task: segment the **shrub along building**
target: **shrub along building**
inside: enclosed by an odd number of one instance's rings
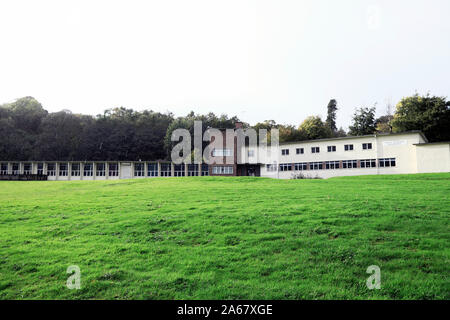
[[[272,149],[271,155],[267,157],[267,149],[245,145],[238,156],[236,138],[228,145],[224,135],[223,141],[217,149],[212,138],[211,143],[212,148],[210,164],[176,164],[166,161],[0,161],[0,179],[26,180],[43,179],[63,181],[70,180],[103,180],[162,177],[209,176],[257,176],[288,179],[300,176],[326,178],[340,176],[384,174],[402,174],[444,172],[450,172],[450,142],[429,143],[424,135],[418,131],[393,134],[379,134],[351,137],[346,137],[283,143]]]

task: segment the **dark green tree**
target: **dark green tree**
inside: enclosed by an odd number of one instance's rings
[[[336,111],[338,110],[337,105],[337,101],[334,99],[333,99],[328,103],[327,110],[327,114],[326,123],[327,125],[334,134],[337,130],[336,119]]]
[[[392,123],[393,131],[398,132],[417,130],[421,130],[430,141],[450,141],[450,102],[444,97],[432,96],[428,94],[424,96],[420,96],[416,93],[415,95],[404,98],[397,104],[396,109]]]
[[[376,106],[372,107],[363,107],[356,109],[352,119],[352,124],[349,128],[349,135],[354,136],[367,135],[375,133],[376,129],[375,118]]]
[[[299,131],[304,135],[306,139],[310,140],[315,139],[319,139],[332,137],[333,134],[330,128],[326,123],[321,120],[320,116],[311,116],[306,118],[299,127]]]

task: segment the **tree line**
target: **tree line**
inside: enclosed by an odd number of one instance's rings
[[[79,160],[156,160],[169,159],[172,145],[171,134],[176,128],[186,128],[193,134],[195,120],[202,121],[204,131],[208,128],[234,128],[236,122],[240,122],[239,117],[218,116],[213,113],[202,115],[191,112],[183,117],[175,117],[171,112],[161,113],[150,110],[138,111],[122,107],[105,110],[103,114],[95,116],[75,114],[67,110],[50,113],[33,97],[23,97],[11,103],[0,105],[0,160],[47,160]],[[354,135],[399,132],[418,130],[423,131],[430,141],[450,141],[450,102],[444,97],[417,94],[404,98],[398,103],[394,113],[388,107],[385,115],[375,118],[376,106],[356,108],[348,132],[336,126],[336,116],[338,109],[337,100],[331,99],[327,106],[327,116],[324,121],[318,116],[309,116],[299,126],[278,124],[273,120],[267,120],[251,126],[247,123],[243,124],[245,128],[267,129],[269,133],[272,128],[279,129],[280,142],[297,141]]]

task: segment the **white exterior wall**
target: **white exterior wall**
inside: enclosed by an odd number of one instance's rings
[[[446,172],[450,172],[450,143],[440,143],[438,144],[432,144],[416,145],[417,171],[419,173],[429,173]]]
[[[402,134],[367,136],[349,138],[311,141],[285,144],[280,145],[277,160],[278,165],[286,163],[302,163],[350,160],[363,160],[376,159],[377,167],[373,168],[329,169],[325,169],[325,163],[322,170],[290,171],[286,171],[268,172],[265,164],[261,166],[261,176],[268,177],[286,179],[292,178],[294,174],[300,173],[306,176],[311,177],[329,178],[339,176],[369,175],[378,174],[401,174],[423,172],[444,172],[448,171],[448,165],[437,164],[445,161],[445,157],[449,157],[448,153],[442,152],[442,160],[436,159],[433,155],[429,155],[428,162],[433,163],[433,167],[426,170],[440,170],[442,171],[427,171],[418,164],[423,162],[422,158],[418,158],[416,149],[425,147],[416,147],[417,144],[426,142],[420,133],[406,133]],[[396,167],[379,167],[379,160],[383,158],[396,158]],[[372,149],[364,150],[362,146],[363,143],[372,143]],[[354,149],[350,151],[345,151],[344,146],[349,144],[353,144]],[[311,147],[320,147],[320,153],[312,153]],[[285,156],[281,154],[281,149],[289,149],[289,155]],[[328,152],[328,146],[336,146],[336,152]],[[296,154],[296,148],[304,148],[304,154]]]
[[[444,172],[450,172],[450,143],[428,143],[420,133],[412,132],[403,134],[379,135],[345,138],[329,139],[283,144],[276,148],[269,147],[272,153],[268,156],[266,149],[250,147],[254,151],[255,157],[248,157],[248,148],[244,147],[241,156],[245,163],[261,163],[261,177],[267,177],[285,179],[290,179],[296,174],[300,173],[309,177],[329,178],[339,176],[369,175],[380,174],[398,174]],[[126,161],[116,161],[108,162],[101,163],[118,163],[119,176],[109,176],[108,168],[109,164],[106,167],[106,176],[96,176],[96,165],[92,176],[84,176],[84,162],[68,162],[69,176],[59,176],[59,164],[64,162],[57,162],[55,170],[56,176],[48,176],[48,180],[66,181],[71,180],[110,180],[140,178],[148,178],[147,162],[144,162],[145,177],[134,177],[134,162]],[[373,168],[359,168],[344,169],[341,162],[339,169],[325,169],[325,161],[362,160],[370,160],[375,158],[377,166]],[[279,171],[279,164],[311,163],[312,162],[320,162],[324,165],[322,170],[290,171]],[[38,162],[44,164],[44,174],[47,174],[47,164],[55,162],[35,161],[22,162],[18,161],[5,161],[1,163],[8,163],[8,170],[11,174],[13,162],[19,164],[21,172],[25,163],[33,163],[32,171],[36,175]],[[396,158],[396,167],[379,167],[379,160],[383,158]],[[71,176],[71,163],[80,163],[80,176]],[[267,172],[266,164],[277,163],[277,171]],[[372,149],[363,150],[362,143],[372,143]],[[353,144],[353,150],[345,151],[344,145]],[[312,153],[311,147],[320,147],[320,153]],[[282,156],[281,149],[289,149],[289,155]],[[151,162],[158,164],[158,176],[161,176],[161,162]],[[328,146],[336,146],[336,152],[328,152]],[[304,154],[296,154],[296,148],[304,148]],[[172,163],[172,176],[174,176],[174,167]],[[187,166],[185,166],[185,174],[187,177]],[[201,176],[201,168],[198,172]]]

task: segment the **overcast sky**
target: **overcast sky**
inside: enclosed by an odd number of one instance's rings
[[[97,114],[108,108],[120,106],[141,110],[171,111],[182,116],[193,110],[197,113],[212,112],[238,116],[251,124],[268,119],[297,126],[308,115],[320,115],[325,119],[327,102],[333,97],[339,101],[338,125],[347,127],[355,107],[378,104],[378,114],[383,113],[387,102],[397,103],[401,97],[419,92],[450,96],[450,1],[446,0],[313,0],[235,1],[231,0],[87,1],[0,0],[0,103],[10,102],[22,96],[34,96],[50,111],[69,109],[77,113]]]

